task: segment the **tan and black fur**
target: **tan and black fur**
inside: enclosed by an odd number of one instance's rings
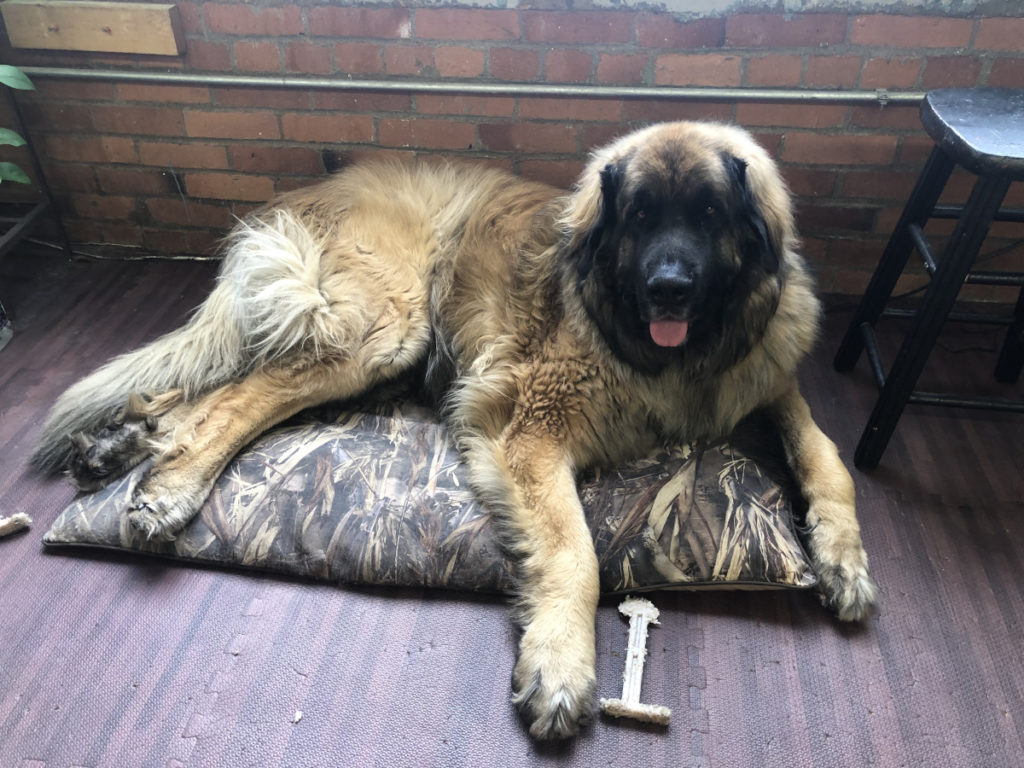
[[[439,397],[480,498],[502,522],[504,542],[518,561],[520,648],[513,676],[514,697],[537,738],[571,736],[593,711],[594,615],[598,597],[597,562],[577,494],[576,476],[583,467],[621,463],[664,443],[723,436],[751,411],[765,410],[779,427],[790,464],[808,502],[809,544],[821,578],[823,597],[842,619],[861,619],[876,599],[855,517],[853,484],[832,443],[817,428],[795,382],[796,367],[813,342],[820,310],[796,247],[789,197],[771,159],[740,129],[715,124],[671,123],[639,130],[594,153],[575,190],[566,193],[486,168],[446,164],[371,163],[350,168],[317,186],[282,196],[231,233],[218,285],[184,327],[112,362],[71,388],[54,407],[33,460],[41,468],[71,467],[82,488],[94,488],[152,454],[155,462],[135,489],[128,519],[150,537],[172,537],[187,524],[232,456],[259,433],[302,409],[331,400],[347,400],[413,375]]]

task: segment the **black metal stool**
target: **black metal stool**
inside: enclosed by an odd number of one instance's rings
[[[1024,402],[998,398],[954,396],[914,391],[914,387],[946,319],[1009,325],[994,374],[1000,382],[1016,381],[1024,364],[1024,289],[1010,318],[950,311],[963,284],[1024,286],[1024,273],[971,270],[992,221],[1024,221],[1024,210],[1000,210],[1010,182],[1024,180],[1024,90],[996,89],[946,89],[929,92],[921,106],[921,119],[926,130],[936,143],[899,220],[835,357],[835,369],[849,371],[865,349],[881,392],[854,454],[855,465],[863,469],[876,467],[906,404],[913,403],[1024,412]],[[885,307],[912,251],[917,250],[931,279],[918,310],[894,310]],[[880,358],[872,329],[882,315],[911,318],[911,327],[887,376]],[[965,206],[936,206],[938,200],[956,164],[979,176]],[[959,219],[941,259],[935,259],[923,234],[923,226],[931,217]]]

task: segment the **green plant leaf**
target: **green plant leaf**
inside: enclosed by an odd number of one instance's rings
[[[13,163],[7,162],[0,162],[0,181],[13,181],[24,184],[30,184],[31,180],[18,166]]]
[[[18,68],[10,65],[0,65],[0,83],[19,90],[35,90],[35,87],[27,76]]]
[[[0,145],[23,146],[26,142],[19,134],[12,130],[0,127]]]

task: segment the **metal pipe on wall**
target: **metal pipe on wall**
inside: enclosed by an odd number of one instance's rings
[[[317,90],[361,91],[468,95],[614,99],[647,99],[683,101],[808,103],[841,105],[916,106],[924,97],[924,92],[912,91],[891,92],[885,89],[870,91],[807,90],[786,88],[753,88],[650,86],[614,86],[476,82],[468,81],[437,82],[408,80],[356,80],[334,77],[284,76],[84,69],[48,67],[21,67],[31,78],[123,82],[148,84]]]

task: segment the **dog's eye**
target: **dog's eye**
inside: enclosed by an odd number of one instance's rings
[[[705,207],[704,214],[705,219],[709,219],[713,218],[717,216],[718,212],[717,208],[712,204],[710,204]]]
[[[639,209],[634,212],[634,217],[637,221],[641,221],[647,218],[647,212],[643,209]]]

